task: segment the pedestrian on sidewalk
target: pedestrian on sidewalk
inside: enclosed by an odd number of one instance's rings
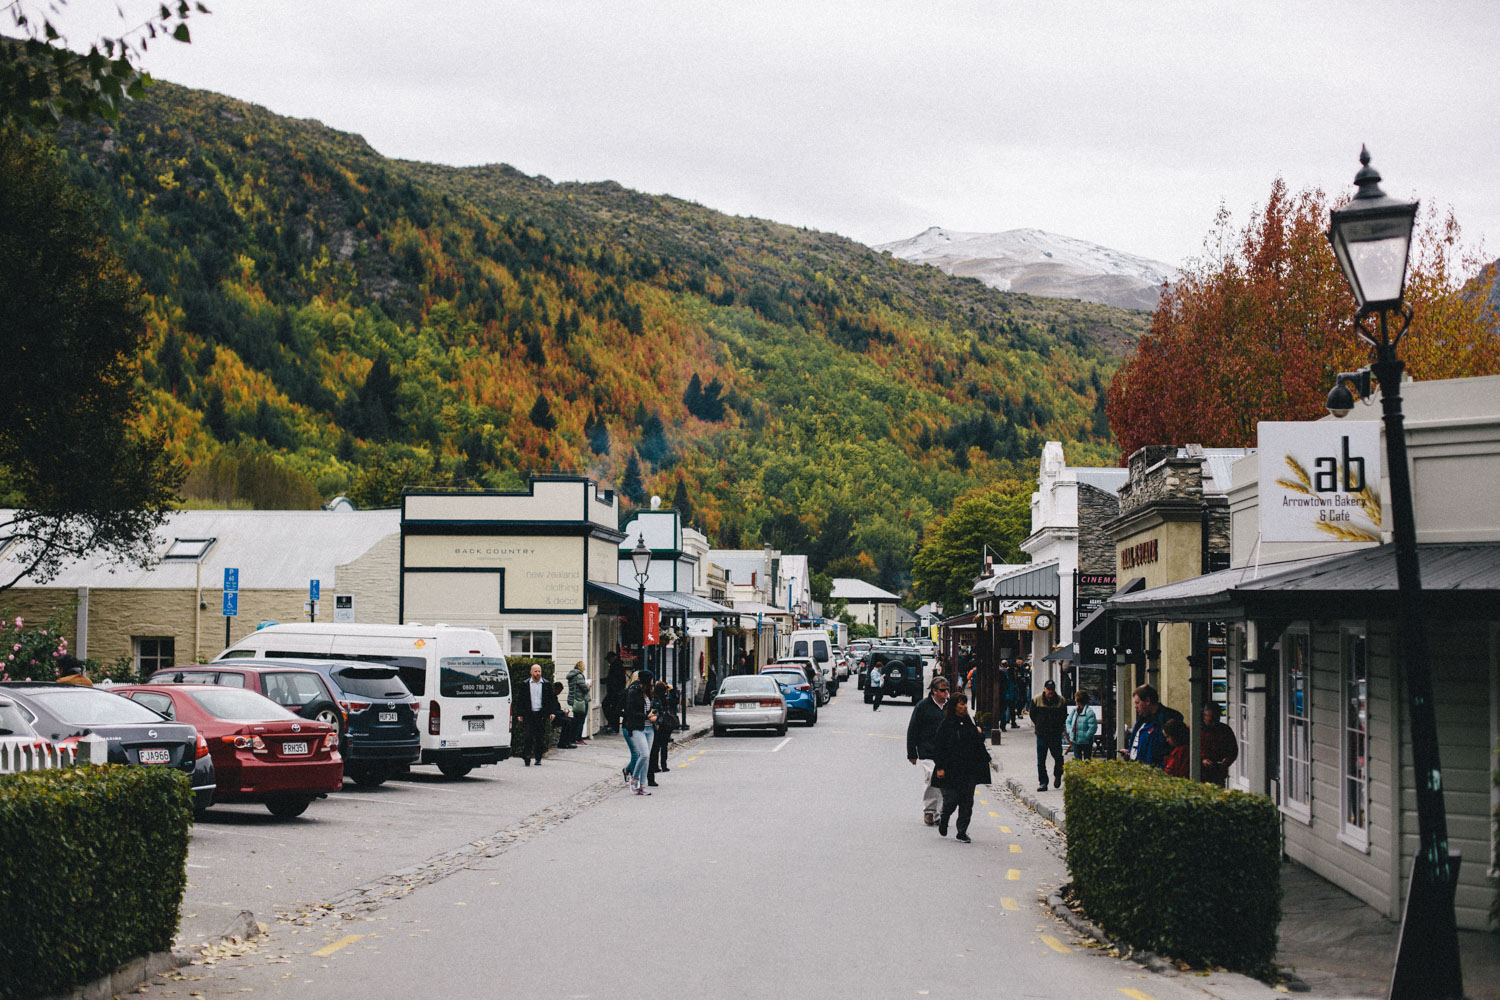
[[[936,735],[935,758],[935,782],[941,789],[942,802],[938,830],[941,836],[947,835],[950,818],[957,809],[956,841],[967,844],[971,842],[967,834],[972,814],[976,785],[990,783],[990,757],[982,734],[968,712],[968,698],[962,693],[956,693],[944,708],[944,718]]]
[[[542,665],[533,663],[530,668],[530,677],[514,701],[515,709],[514,714],[522,731],[521,748],[523,761],[529,768],[533,761],[539,766],[546,747],[547,736],[546,727],[548,723],[556,720],[560,714],[560,707],[551,685],[542,678]]]
[[[884,672],[884,659],[878,658],[873,661],[867,675],[867,687],[870,691],[873,704],[873,711],[878,711],[881,705],[883,694]]]
[[[579,660],[567,675],[567,698],[572,713],[573,727],[570,743],[588,745],[586,723],[589,706],[589,697],[591,685],[586,675],[584,662]]]
[[[623,695],[627,685],[627,677],[623,661],[617,650],[611,650],[606,657],[606,672],[604,678],[604,695],[601,705],[606,732],[617,733],[621,731],[621,718],[623,707]]]
[[[1120,751],[1121,757],[1159,767],[1164,764],[1167,748],[1163,726],[1172,717],[1182,722],[1182,714],[1160,703],[1159,693],[1151,684],[1142,684],[1133,691],[1132,699],[1138,718],[1127,739],[1126,747]]]
[[[1219,703],[1211,701],[1204,706],[1202,713],[1202,728],[1200,748],[1201,760],[1201,777],[1203,781],[1225,787],[1230,768],[1238,759],[1238,741],[1230,727],[1221,721],[1222,709]]]
[[[637,794],[652,794],[646,790],[646,781],[655,717],[652,711],[649,692],[655,677],[650,670],[640,670],[635,680],[622,694],[622,730],[631,754],[630,761],[623,771],[629,788]]]
[[[570,707],[565,699],[565,688],[562,681],[554,681],[551,686],[554,697],[558,700],[560,713],[556,718],[555,724],[558,731],[557,749],[571,749],[576,747],[572,737],[574,727]]]
[[[1087,760],[1092,758],[1092,748],[1098,725],[1097,717],[1089,709],[1090,695],[1085,689],[1080,688],[1075,695],[1075,705],[1069,712],[1066,724],[1066,730],[1076,760]]]
[[[672,705],[670,686],[658,680],[653,686],[652,709],[657,721],[653,724],[653,735],[647,771],[647,784],[651,787],[658,786],[654,776],[668,772],[668,750],[678,721]]]
[[[932,682],[929,695],[916,705],[909,722],[906,736],[908,761],[915,766],[921,759],[923,772],[923,819],[926,825],[935,825],[941,805],[941,791],[932,784],[935,767],[932,761],[937,731],[943,720],[943,710],[949,696],[949,681],[939,675]]]
[[[1166,774],[1187,779],[1190,775],[1190,734],[1182,719],[1168,718],[1163,725],[1163,730],[1168,746],[1163,766]]]
[[[997,674],[999,695],[998,716],[998,727],[1003,730],[1009,725],[1014,729],[1014,721],[1016,714],[1014,703],[1014,689],[1011,668],[1007,659],[1002,659]]]
[[[1061,787],[1064,759],[1062,744],[1066,713],[1066,703],[1056,690],[1056,683],[1050,679],[1044,683],[1044,691],[1031,703],[1030,712],[1036,739],[1036,751],[1039,780],[1038,792],[1047,790],[1047,759],[1049,752],[1053,759],[1053,788]]]

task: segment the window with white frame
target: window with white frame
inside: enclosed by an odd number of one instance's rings
[[[1367,849],[1369,844],[1369,741],[1367,642],[1364,630],[1346,629],[1343,633],[1341,656],[1341,691],[1342,709],[1341,760],[1342,812],[1341,839],[1360,849]]]
[[[133,641],[138,675],[142,677],[149,677],[154,670],[175,666],[175,640],[171,637],[135,637]]]
[[[1285,812],[1305,822],[1310,822],[1312,790],[1311,777],[1311,705],[1312,687],[1309,657],[1309,634],[1302,631],[1289,631],[1283,635],[1281,646],[1282,679],[1281,690],[1282,716],[1282,750],[1281,805]]]
[[[509,655],[519,657],[543,658],[550,659],[553,655],[553,632],[549,630],[510,630],[509,635]]]

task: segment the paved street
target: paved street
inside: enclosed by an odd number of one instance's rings
[[[300,821],[277,821],[248,807],[226,810],[196,831],[189,893],[187,937],[245,905],[272,929],[244,956],[180,970],[181,978],[149,987],[150,997],[315,996],[322,1000],[381,996],[740,997],[969,997],[979,990],[1008,997],[1142,997],[1265,996],[1269,991],[1197,976],[1163,977],[1084,947],[1037,904],[1038,891],[1065,878],[1052,833],[997,790],[980,793],[970,847],[942,839],[919,819],[919,771],[904,761],[903,736],[910,708],[894,703],[873,714],[848,685],[811,730],[795,726],[785,738],[758,734],[699,738],[678,752],[653,797],[628,795],[618,774],[626,756],[622,741],[605,737],[589,748],[552,754],[541,769],[510,762],[454,784],[419,778],[317,802]]]

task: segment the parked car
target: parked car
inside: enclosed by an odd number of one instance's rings
[[[241,688],[262,695],[307,720],[339,725],[343,720],[338,704],[327,683],[318,672],[301,667],[293,667],[277,664],[227,664],[211,663],[164,668],[153,672],[146,681],[152,684],[207,684]]]
[[[818,714],[818,707],[815,694],[812,686],[802,669],[789,664],[783,667],[769,666],[762,670],[761,676],[770,677],[776,680],[786,701],[788,718],[797,717],[805,721],[809,727],[816,725]]]
[[[787,728],[787,702],[775,678],[758,675],[734,675],[724,679],[713,701],[713,730],[715,736],[723,736],[731,728],[773,728],[778,735],[785,735]]]
[[[811,658],[790,656],[778,658],[764,669],[769,669],[774,666],[793,666],[804,672],[813,688],[817,704],[821,706],[827,704],[831,697],[830,689],[825,671]]]
[[[925,672],[923,658],[919,651],[905,646],[881,645],[872,648],[862,676],[867,676],[869,664],[879,661],[884,663],[883,695],[885,699],[910,697],[914,705],[925,696]],[[872,693],[865,683],[864,702],[873,703]]]
[[[314,671],[321,675],[334,695],[341,710],[340,746],[345,776],[363,786],[374,787],[420,760],[421,746],[417,720],[421,702],[403,685],[398,668],[389,663],[292,658],[237,660],[235,664],[290,667]]]
[[[836,679],[840,682],[847,681],[850,676],[850,659],[846,651],[838,647],[834,647],[832,651]]]
[[[110,763],[169,767],[180,772],[190,779],[198,808],[205,808],[215,793],[215,779],[209,746],[203,736],[191,725],[168,721],[158,713],[104,689],[66,684],[7,682],[0,684],[0,694],[14,701],[37,736],[59,746],[69,746],[85,735],[96,734],[108,742],[107,758]]]
[[[123,685],[112,689],[120,695],[167,718],[193,725],[205,739],[214,763],[217,802],[262,802],[273,815],[284,818],[299,816],[317,798],[342,788],[343,767],[336,725],[304,719],[257,693],[236,687],[187,683],[183,684]]]
[[[24,749],[40,750],[50,746],[32,727],[22,710],[13,699],[0,695],[0,747],[5,747],[13,754]]]

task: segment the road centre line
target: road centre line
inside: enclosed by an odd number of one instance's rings
[[[1009,834],[1013,833],[1008,826],[1002,825],[998,828],[1002,833]]]
[[[1016,881],[1020,880],[1021,872],[1017,869],[1009,869],[1007,873],[1007,880]]]
[[[1063,954],[1071,953],[1072,949],[1063,944],[1058,938],[1050,935],[1040,935],[1040,940],[1055,952]]]
[[[1010,844],[1010,853],[1022,853],[1022,847],[1018,844]]]
[[[990,811],[989,814],[991,818],[999,818],[999,813],[994,811]]]
[[[352,934],[344,937],[322,948],[311,953],[315,957],[326,957],[353,943],[354,943],[366,936],[362,934]]]
[[[867,733],[868,736],[894,740],[901,740],[905,737],[896,735],[879,733]]]
[[[1154,998],[1150,995],[1135,989],[1121,987],[1118,991],[1133,1000],[1154,1000]]]
[[[1020,907],[1015,899],[1011,897],[1001,897],[1001,905],[1003,909],[1010,911],[1019,911]]]

